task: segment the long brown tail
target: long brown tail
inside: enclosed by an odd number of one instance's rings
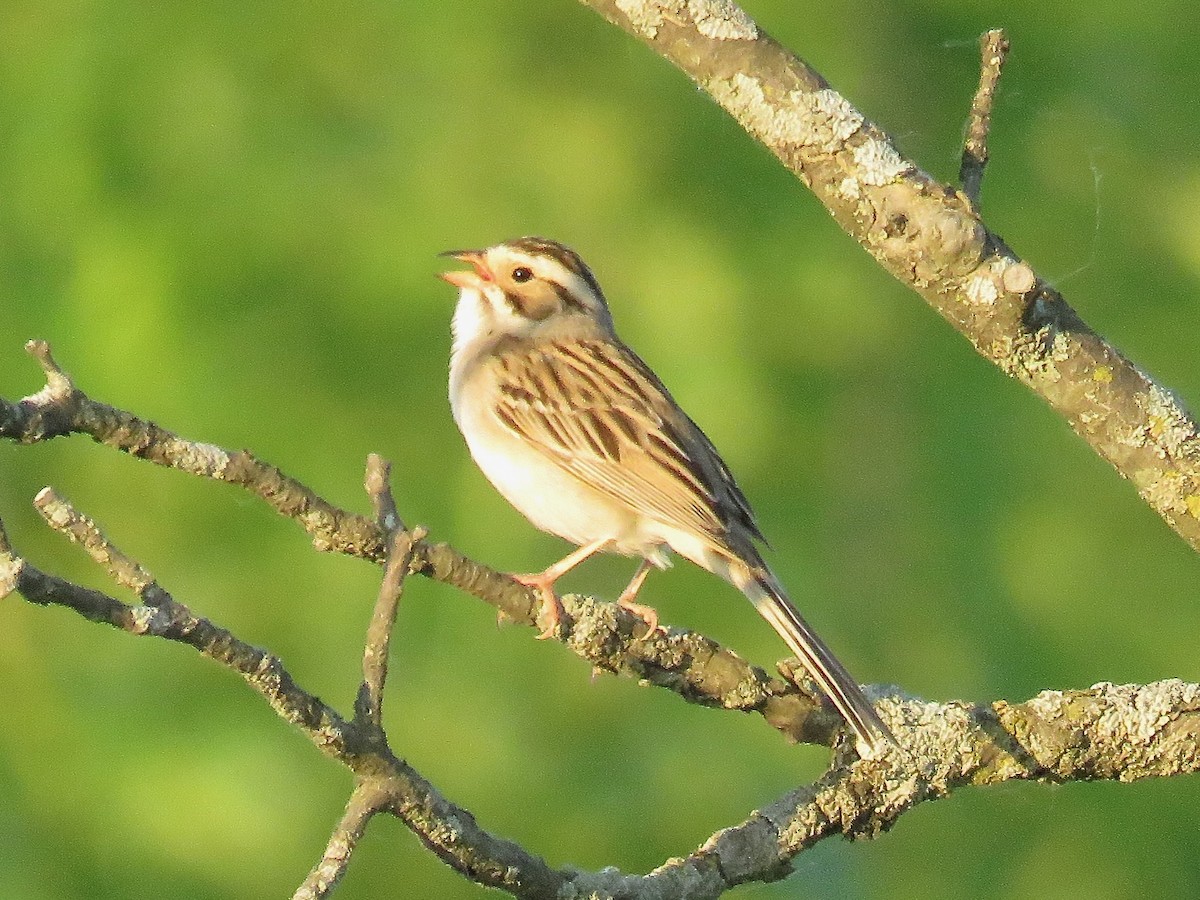
[[[752,574],[750,583],[739,586],[802,662],[807,672],[827,695],[856,734],[860,756],[873,759],[889,744],[896,744],[895,739],[857,683],[798,612],[769,570]]]

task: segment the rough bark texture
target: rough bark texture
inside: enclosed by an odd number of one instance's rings
[[[510,618],[534,626],[539,603],[536,593],[403,525],[386,486],[386,464],[372,459],[367,481],[375,519],[338,508],[253,455],[187,440],[136,416],[92,400],[56,365],[45,343],[28,345],[48,378],[43,391],[14,403],[0,399],[0,437],[24,444],[76,433],[158,464],[241,486],[305,529],[315,545],[387,565],[364,653],[363,683],[349,719],[297,684],[277,657],[251,646],[174,600],[141,565],[122,554],[89,519],[48,488],[34,501],[50,525],[81,545],[138,602],[133,605],[41,572],[17,554],[0,524],[0,598],[17,592],[32,603],[60,605],[130,633],[181,642],[239,674],[278,714],[355,775],[355,790],[324,852],[295,896],[324,897],[336,886],[373,815],[395,814],[438,856],[469,879],[526,898],[710,898],[740,883],[781,878],[798,852],[831,835],[873,836],[889,828],[906,810],[966,785],[984,786],[1014,779],[1052,781],[1163,777],[1200,770],[1200,686],[1173,680],[1144,685],[1099,684],[1087,691],[1047,691],[1022,704],[933,703],[893,693],[878,696],[879,712],[898,739],[898,746],[879,760],[862,760],[836,743],[839,721],[809,694],[764,673],[702,635],[671,629],[644,641],[632,638],[639,619],[609,603],[568,596],[559,638],[593,666],[634,675],[697,703],[760,714],[787,737],[836,747],[828,773],[710,838],[686,858],[669,860],[648,875],[554,869],[525,848],[489,833],[393,752],[382,726],[381,708],[391,627],[407,574],[418,573],[449,583],[490,603]],[[769,38],[730,0],[583,0],[678,65],[815,191],[841,225],[900,280],[914,288],[994,363],[1032,387],[1071,423],[1193,547],[1200,548],[1200,448],[1195,425],[1178,401],[1083,324],[1068,305],[983,224],[976,206],[977,184],[965,193],[938,183],[903,158],[889,139],[805,65]],[[986,118],[994,83],[977,96],[971,155],[980,174],[986,157]]]
[[[879,711],[900,745],[880,760],[862,760],[837,743],[830,768],[819,781],[792,791],[737,825],[721,830],[685,858],[669,860],[648,875],[554,869],[537,855],[480,827],[469,811],[452,803],[394,752],[381,724],[386,650],[406,574],[419,573],[454,584],[536,628],[536,600],[526,588],[440,544],[428,544],[421,529],[403,530],[386,482],[386,463],[372,457],[366,480],[377,518],[370,519],[336,508],[275,468],[254,461],[241,484],[309,531],[320,533],[316,544],[387,565],[365,645],[362,686],[349,719],[298,684],[278,657],[254,647],[178,602],[141,565],[121,552],[94,522],[49,488],[34,500],[49,525],[83,547],[117,584],[137,594],[135,605],[41,572],[15,552],[0,523],[0,599],[16,591],[32,603],[60,605],[129,633],[181,642],[237,673],[286,721],[301,730],[321,752],[345,765],[355,776],[355,790],[324,851],[294,896],[325,897],[336,887],[370,818],[384,811],[400,818],[431,851],[465,877],[523,898],[602,897],[641,898],[715,898],[739,883],[783,878],[798,852],[834,834],[858,837],[878,835],[914,806],[967,785],[987,785],[1014,779],[1052,781],[1162,777],[1200,770],[1200,686],[1174,680],[1145,685],[1098,685],[1087,691],[1047,691],[1022,704],[934,703],[874,689]],[[831,744],[838,738],[838,718],[800,690],[771,678],[704,636],[672,628],[645,641],[632,638],[640,620],[613,604],[569,595],[559,638],[594,666],[627,673],[705,705],[757,713],[791,739]],[[78,432],[103,441],[112,421],[121,421],[119,448],[167,466],[223,481],[228,466],[195,463],[236,457],[224,449],[189,441],[133,415],[89,400],[54,362],[45,344],[29,345],[47,374],[48,388],[14,404],[0,398],[0,436],[23,444]],[[295,502],[274,503],[283,494]]]
[[[581,0],[680,68],[811,189],[842,227],[897,279],[913,289],[970,341],[980,354],[1039,394],[1105,459],[1136,486],[1141,497],[1194,548],[1200,550],[1200,438],[1196,422],[1180,400],[1088,327],[1057,291],[989,229],[968,194],[932,178],[900,153],[893,141],[797,57],[768,36],[730,0]]]

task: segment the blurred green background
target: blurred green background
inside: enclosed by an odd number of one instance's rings
[[[365,510],[361,465],[370,450],[392,458],[401,512],[467,553],[503,569],[536,570],[565,551],[507,507],[472,466],[444,402],[452,289],[435,279],[438,251],[537,232],[575,245],[601,277],[620,328],[721,448],[759,512],[783,581],[855,674],[932,698],[1024,699],[1041,689],[1200,675],[1197,557],[1035,397],[991,368],[838,230],[806,190],[667,63],[572,0],[169,4],[92,0],[8,0],[0,6],[0,394],[14,400],[43,383],[21,343],[43,337],[88,393],[198,439],[251,449],[338,503]],[[1185,398],[1200,399],[1200,197],[1198,20],[1189,2],[1085,2],[802,4],[759,0],[746,7],[763,27],[809,60],[931,173],[951,179],[977,70],[977,35],[1005,26],[1015,47],[998,100],[984,202],[988,222],[1060,288],[1088,321]],[[351,786],[346,772],[319,755],[232,676],[183,647],[130,637],[12,597],[0,604],[0,894],[18,899],[287,897],[317,858]],[[757,719],[695,708],[623,678],[591,677],[583,662],[521,628],[497,628],[487,606],[419,579],[401,607],[387,712],[393,747],[486,826],[561,864],[646,871],[820,772],[824,751],[789,747]],[[0,444],[0,513],[18,549],[46,570],[112,590],[78,550],[46,531],[28,501],[46,483],[72,498],[187,605],[281,656],[304,686],[347,711],[379,572],[362,562],[313,553],[303,533],[239,491],[157,468],[76,438],[28,448]],[[1138,784],[1008,785],[920,807],[875,843],[827,842],[801,857],[789,881],[737,891],[755,898],[1167,897],[1200,896],[1200,780]],[[773,633],[732,589],[686,565],[651,579],[643,596],[670,623],[699,628],[768,667],[785,652]],[[393,819],[373,822],[338,896],[473,898],[484,892],[447,870]],[[626,559],[588,564],[567,586],[614,597],[633,567]]]

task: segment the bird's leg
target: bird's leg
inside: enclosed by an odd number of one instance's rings
[[[572,569],[605,547],[609,543],[609,539],[601,539],[580,547],[542,572],[534,574],[515,574],[510,576],[516,581],[526,586],[539,589],[543,603],[543,612],[546,624],[539,634],[537,639],[546,639],[554,636],[562,614],[562,604],[554,589],[555,582]]]
[[[648,559],[644,559],[628,585],[617,600],[618,604],[643,620],[647,626],[647,632],[641,639],[650,638],[659,628],[657,611],[651,607],[636,603],[635,599],[652,567],[652,562]]]

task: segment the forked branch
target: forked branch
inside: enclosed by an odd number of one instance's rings
[[[866,761],[838,752],[828,773],[814,785],[795,789],[734,827],[722,829],[684,859],[671,860],[648,875],[627,875],[609,867],[597,872],[552,868],[531,851],[487,832],[393,752],[380,722],[387,646],[405,574],[419,568],[436,578],[469,562],[433,565],[421,531],[402,532],[386,482],[386,464],[373,458],[367,481],[378,521],[396,524],[380,541],[391,550],[364,651],[363,685],[350,720],[296,683],[278,658],[251,646],[177,602],[141,564],[121,552],[92,521],[48,488],[35,501],[50,525],[81,544],[118,584],[135,592],[141,602],[132,605],[39,571],[15,552],[0,522],[0,598],[15,590],[33,603],[61,605],[134,634],[180,641],[239,674],[287,721],[300,729],[325,754],[341,762],[355,776],[355,790],[320,859],[295,895],[304,898],[326,897],[347,869],[357,842],[372,817],[384,812],[400,818],[433,852],[466,877],[524,898],[556,898],[564,895],[632,898],[717,897],[736,884],[781,878],[798,852],[833,835],[872,835],[888,828],[910,808],[960,787],[1020,779],[1057,781],[1104,778],[1126,781],[1191,772],[1200,768],[1200,686],[1171,680],[1143,686],[1098,685],[1086,692],[1046,692],[1023,704],[933,703],[893,694],[879,698],[879,708],[902,747],[882,760]],[[614,605],[569,596],[566,607],[574,622],[567,638],[585,658],[621,659],[623,667],[656,673],[675,691],[713,705],[761,711],[771,721],[771,705],[793,729],[825,713],[795,717],[796,705],[812,702],[770,680],[709,640],[674,630],[651,648],[629,649],[632,622],[620,622]],[[25,421],[60,419],[65,434],[94,419],[68,377],[55,367],[54,388],[14,405],[0,401],[0,416],[14,422],[13,408],[24,407]],[[111,411],[144,437],[186,448],[190,443],[123,412]],[[472,563],[489,583],[506,579]],[[334,509],[330,521],[354,521],[350,513]],[[146,454],[157,462],[171,458],[159,447]],[[275,473],[302,496],[308,488]],[[668,675],[697,680],[684,686],[669,682]],[[348,547],[343,535],[334,533],[330,545]],[[582,652],[595,639],[602,650]],[[457,557],[450,548],[441,547],[442,557]],[[75,408],[65,418],[58,403]]]
[[[245,451],[230,451],[212,444],[188,440],[140,417],[89,398],[54,360],[46,343],[32,340],[26,347],[46,372],[47,387],[13,404],[0,397],[0,437],[27,444],[69,434],[84,434],[99,442],[163,466],[240,486],[309,532],[317,549],[334,550],[382,564],[387,557],[388,533],[380,523],[396,515],[393,502],[373,493],[374,519],[336,507],[304,485]],[[694,703],[758,713],[790,740],[829,744],[834,740],[841,720],[810,694],[765,673],[705,636],[674,628],[645,641],[634,637],[641,620],[617,605],[570,595],[563,600],[567,615],[562,641],[595,669],[628,674],[669,690]],[[452,585],[492,605],[509,620],[535,626],[539,600],[536,592],[442,544],[418,540],[412,546],[411,570]]]
[[[790,792],[738,825],[719,831],[686,858],[668,861],[648,875],[554,869],[532,852],[487,832],[393,753],[381,722],[387,652],[405,576],[416,572],[459,587],[521,622],[533,624],[538,597],[511,579],[403,527],[387,486],[386,465],[374,459],[368,477],[373,518],[340,509],[253,455],[187,440],[143,419],[88,398],[54,361],[46,344],[28,345],[47,377],[43,390],[14,404],[0,400],[0,437],[27,444],[75,432],[144,459],[247,489],[306,530],[315,545],[387,565],[364,650],[362,686],[349,719],[297,684],[278,658],[245,642],[179,603],[139,564],[115,547],[89,519],[48,488],[35,501],[49,524],[82,545],[116,582],[139,597],[133,605],[41,572],[16,553],[0,523],[0,598],[16,591],[33,603],[61,605],[131,633],[182,642],[242,676],[281,716],[354,774],[355,785],[344,815],[297,897],[323,897],[336,885],[373,815],[395,814],[436,854],[468,878],[522,897],[716,897],[735,884],[779,878],[799,852],[831,834],[870,835],[888,828],[908,809],[961,787],[1015,780],[1141,779],[1200,769],[1200,686],[1178,681],[1041,694],[1023,704],[938,704],[898,695],[880,696],[879,707],[902,747],[882,760],[863,761],[840,751],[822,780]],[[988,43],[965,146],[962,191],[939,183],[902,156],[893,143],[804,63],[773,42],[730,0],[582,0],[680,66],[811,188],[839,221],[879,262],[953,323],[984,356],[1040,394],[1194,547],[1200,549],[1200,443],[1195,422],[1176,399],[1085,325],[1059,295],[984,225],[977,208],[990,115],[1006,47]],[[610,604],[569,596],[564,643],[595,667],[630,673],[705,705],[758,713],[792,739],[834,744],[838,720],[809,695],[761,672],[705,637],[674,629],[645,641],[633,640],[636,619]]]

